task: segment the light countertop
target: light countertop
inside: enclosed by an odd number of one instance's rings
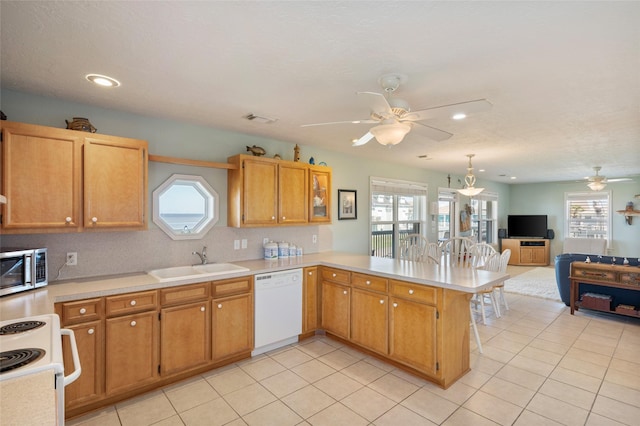
[[[454,290],[471,293],[476,293],[510,278],[506,274],[466,268],[455,268],[424,263],[343,253],[325,252],[287,259],[271,260],[262,259],[232,262],[250,270],[203,278],[194,278],[165,282],[161,282],[144,272],[123,275],[51,282],[46,287],[0,298],[0,321],[53,313],[55,303],[147,290],[164,288],[213,280],[218,280],[318,265],[347,269],[352,271]]]

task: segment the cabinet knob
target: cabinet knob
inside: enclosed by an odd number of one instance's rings
[[[92,217],[91,221],[95,224],[95,222],[96,224],[98,220],[97,217]]]
[[[311,275],[309,276],[313,275],[313,272],[309,271],[311,272],[308,272],[308,275]]]
[[[65,220],[66,223],[71,223],[72,219],[71,217],[66,217]]]
[[[82,315],[86,314],[87,310],[86,312],[86,308],[81,308],[79,311],[80,314]]]
[[[271,220],[275,220],[275,216],[272,216]]]
[[[368,279],[366,282],[366,285],[371,285],[371,283]]]
[[[335,278],[336,277],[336,273],[334,273],[331,275]]]
[[[131,321],[130,325],[132,326],[130,327],[135,327],[137,325],[136,321]]]
[[[93,328],[89,328],[91,329],[88,329],[87,333],[90,335],[93,335],[95,331]]]
[[[200,311],[203,312],[205,311],[205,307],[204,306],[200,308]]]
[[[347,295],[348,291],[346,290],[344,290],[343,293],[345,295]]]
[[[223,305],[221,304],[219,304],[217,305],[218,309],[221,309]]]
[[[137,304],[136,300],[131,300],[130,303],[131,306],[135,306]]]
[[[283,215],[282,220],[286,220],[286,217],[284,216]]]
[[[409,292],[410,295],[414,294],[414,290],[412,289],[410,289]]]
[[[399,305],[397,303],[393,303],[393,307],[395,308]]]
[[[380,304],[384,304],[384,300],[381,299],[380,302]]]

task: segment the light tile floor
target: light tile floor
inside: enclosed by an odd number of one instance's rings
[[[638,425],[640,417],[640,320],[582,311],[571,317],[568,308],[559,302],[507,293],[510,308],[499,320],[492,316],[486,325],[478,325],[484,350],[480,355],[472,339],[471,371],[446,390],[323,336],[318,336],[284,348],[210,372],[69,421],[67,425],[278,425],[378,425],[567,425]]]

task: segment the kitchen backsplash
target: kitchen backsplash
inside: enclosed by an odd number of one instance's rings
[[[285,241],[303,247],[305,254],[333,250],[333,237],[330,226],[312,226],[242,229],[226,227],[214,227],[202,240],[173,241],[160,229],[150,225],[149,231],[57,234],[12,235],[1,235],[1,247],[47,247],[49,256],[49,282],[54,284],[58,280],[140,272],[162,267],[177,266],[194,264],[199,262],[198,256],[192,255],[193,251],[201,251],[203,246],[207,246],[207,256],[210,262],[229,262],[263,258],[263,237],[275,241]],[[67,252],[76,252],[78,257],[78,266],[64,266]],[[234,241],[239,239],[241,247],[242,238],[247,240],[247,248],[234,250]],[[317,243],[313,243],[313,235],[317,235]]]

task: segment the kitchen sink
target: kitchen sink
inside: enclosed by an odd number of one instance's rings
[[[162,268],[149,271],[147,273],[161,282],[175,281],[183,279],[198,278],[203,278],[230,273],[248,271],[250,269],[230,263],[213,263],[211,264]]]

